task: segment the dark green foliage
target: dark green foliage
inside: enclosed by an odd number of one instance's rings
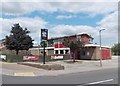
[[[16,55],[8,54],[6,55],[7,59],[6,61],[9,62],[22,62],[23,55]]]
[[[78,49],[82,49],[84,46],[83,42],[82,44],[81,41],[76,41],[76,42]]]
[[[120,55],[120,43],[116,44],[112,47],[112,52],[116,55]]]
[[[28,35],[27,34],[31,32],[27,30],[27,29],[26,27],[24,31],[22,28],[22,26],[21,28],[19,24],[14,24],[13,28],[12,26],[11,34],[8,36],[6,36],[6,42],[5,43],[7,48],[11,50],[15,50],[17,55],[20,49],[21,50],[30,50],[28,49],[33,47],[33,45],[32,41],[33,41],[31,37]]]
[[[77,40],[79,41],[76,40],[75,42],[71,41],[72,40],[68,37],[67,37],[65,38],[64,39],[64,44],[67,48],[68,46],[72,52],[73,51],[77,50],[77,51],[83,48],[84,46],[85,45],[80,42],[82,41]]]
[[[45,56],[45,60],[46,62],[55,61],[62,60],[66,60],[70,59],[70,55],[63,55],[63,59],[51,59],[51,55],[48,56],[48,55]],[[36,62],[43,62],[43,55],[40,55],[40,60],[38,61],[33,61]]]
[[[41,41],[43,42],[40,43],[41,47],[44,47],[44,42],[45,42],[45,47],[47,47],[47,41]]]
[[[70,39],[69,37],[65,37],[64,39],[64,43],[63,41],[65,47],[70,47],[70,42],[71,44]]]
[[[73,41],[71,42],[69,47],[70,47],[71,52],[75,52],[78,48],[78,47],[77,43],[74,43]]]
[[[70,50],[72,54],[73,60],[74,63],[75,61],[75,54],[76,52],[83,51],[81,50],[85,47],[84,46],[79,40],[74,42],[73,41],[71,42],[70,43],[69,39],[65,39],[67,40],[64,40],[64,45],[70,48]]]

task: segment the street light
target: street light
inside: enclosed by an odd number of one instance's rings
[[[102,55],[101,42],[101,31],[105,30],[106,29],[103,29],[99,30],[100,43],[100,66],[102,66]]]

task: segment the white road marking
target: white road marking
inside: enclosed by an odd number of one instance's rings
[[[106,80],[100,81],[89,83],[88,84],[88,85],[95,84],[100,84],[101,83],[113,81],[113,79],[110,79]]]

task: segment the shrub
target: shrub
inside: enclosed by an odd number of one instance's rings
[[[45,60],[46,62],[53,61],[66,60],[70,59],[70,55],[63,55],[63,59],[51,59],[51,56],[45,56]],[[41,54],[40,58],[40,62],[43,62],[43,56]]]
[[[24,56],[20,55],[16,55],[8,54],[6,55],[7,59],[7,62],[21,62],[22,61],[22,57]]]

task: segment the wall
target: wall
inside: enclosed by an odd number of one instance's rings
[[[94,59],[95,55],[95,48],[93,47],[86,47],[86,49],[85,47],[83,51],[82,51],[80,59],[85,59],[83,60],[87,59],[86,60]]]
[[[111,53],[110,49],[106,48],[102,48],[102,59],[110,59],[111,57]]]
[[[53,49],[49,49],[48,51],[48,55],[54,55],[54,50]]]
[[[90,42],[90,38],[86,36],[81,36],[81,38],[80,39],[83,44],[89,44]]]
[[[111,59],[111,49],[109,48],[102,48],[102,59]],[[98,47],[96,47],[95,54],[96,54],[94,58],[97,60],[99,60],[101,57],[100,53],[101,55],[100,50],[100,48]],[[106,51],[107,49],[108,51]],[[109,53],[107,52],[109,51]]]
[[[39,55],[40,52],[39,49],[33,49],[35,50],[30,50],[31,54],[34,55]]]

